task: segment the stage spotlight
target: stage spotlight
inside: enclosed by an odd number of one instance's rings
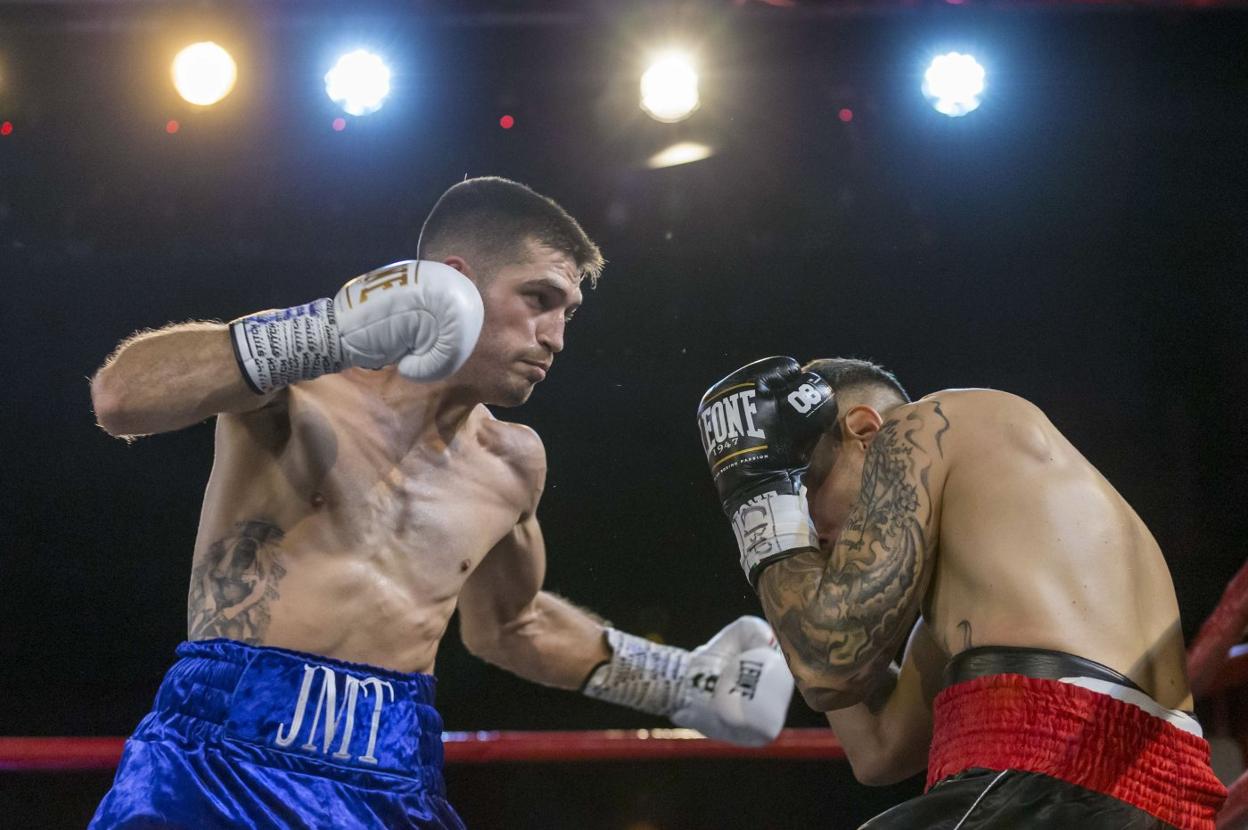
[[[656,120],[667,123],[677,122],[686,118],[699,107],[698,77],[690,59],[686,56],[678,53],[671,53],[658,58],[644,73],[640,81],[641,108]]]
[[[377,111],[390,91],[391,71],[379,56],[361,49],[342,56],[325,76],[326,91],[331,100],[340,105],[346,113],[356,116],[366,115]]]
[[[954,117],[963,116],[979,107],[981,95],[985,87],[985,71],[972,56],[954,52],[935,57],[924,75],[922,91],[939,113]]]
[[[646,166],[651,169],[658,169],[686,164],[702,160],[707,158],[714,154],[714,149],[705,143],[690,141],[683,141],[672,145],[651,156],[646,162]]]
[[[202,106],[215,104],[229,94],[235,83],[237,75],[236,64],[228,52],[214,42],[199,42],[186,47],[177,54],[172,64],[172,75],[175,88],[181,97],[190,103]]]

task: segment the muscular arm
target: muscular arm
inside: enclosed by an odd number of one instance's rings
[[[902,406],[897,416],[884,423],[866,451],[860,496],[830,554],[810,549],[766,568],[759,583],[760,599],[766,616],[775,629],[803,697],[814,710],[827,711],[860,703],[878,684],[916,616],[931,575],[942,489],[947,468],[941,439],[949,426],[938,399]]]
[[[611,657],[603,635],[603,623],[597,618],[556,595],[540,590],[545,570],[545,548],[537,518],[531,516],[517,524],[512,533],[497,544],[465,584],[459,599],[461,637],[470,652],[529,681],[567,689],[578,689],[593,668]]]
[[[227,325],[218,323],[190,322],[136,335],[123,342],[91,380],[91,394],[98,424],[112,436],[129,436],[175,431],[219,413],[252,411],[270,403],[284,393],[265,396],[258,395],[248,387],[236,362]]]
[[[862,783],[870,785],[887,785],[903,780],[923,770],[926,766],[932,728],[931,704],[940,687],[946,658],[921,617],[911,632],[900,669],[893,666],[866,700],[852,706],[825,712],[827,720],[845,751],[856,778]]]

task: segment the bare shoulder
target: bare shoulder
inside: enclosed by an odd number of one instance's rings
[[[1005,445],[1039,454],[1048,454],[1049,440],[1054,428],[1042,410],[1027,399],[1011,393],[992,389],[949,389],[930,394],[908,406],[915,407],[927,407],[937,411],[949,422],[949,441],[977,452]]]
[[[544,483],[546,468],[546,455],[544,445],[538,433],[528,426],[498,419],[484,407],[480,407],[482,421],[478,433],[480,444],[488,451],[512,466],[518,473],[538,487]]]
[[[940,401],[946,409],[953,407],[969,415],[974,414],[1006,413],[1013,414],[1028,412],[1042,414],[1037,406],[1019,396],[1005,391],[983,388],[956,388],[942,390],[928,394],[914,404]]]

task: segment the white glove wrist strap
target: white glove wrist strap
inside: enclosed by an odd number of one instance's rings
[[[762,568],[774,561],[804,549],[818,547],[817,533],[809,514],[805,492],[804,488],[797,494],[783,494],[773,491],[762,493],[739,505],[730,518],[740,552],[740,563],[751,585],[756,587]]]
[[[307,304],[281,310],[267,311],[241,318],[231,323],[230,328],[235,355],[247,384],[258,394],[266,394],[295,382],[309,380],[324,374],[340,371],[344,364],[333,300],[322,298]]]
[[[683,649],[659,644],[607,627],[605,634],[613,652],[611,660],[601,665],[591,673],[583,689],[586,696],[657,715],[668,716],[681,705],[680,692],[690,653]]]

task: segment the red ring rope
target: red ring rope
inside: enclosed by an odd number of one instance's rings
[[[1248,563],[1244,564],[1227,586],[1218,604],[1203,624],[1188,650],[1188,675],[1193,694],[1198,697],[1204,697],[1214,690],[1229,659],[1236,658],[1231,647],[1240,642],[1248,625]]]
[[[752,750],[704,738],[689,729],[521,732],[495,731],[443,733],[446,761],[454,765],[507,762],[554,762],[707,759],[836,760],[846,757],[830,729],[785,729],[773,744]],[[1230,581],[1217,607],[1203,625],[1188,651],[1188,671],[1193,694],[1201,697],[1248,685],[1248,644],[1240,644],[1248,624],[1248,563]],[[43,771],[56,772],[108,770],[116,766],[126,739],[118,737],[0,737],[0,771]],[[1218,820],[1218,830],[1248,830],[1248,772],[1231,786],[1229,798]]]
[[[827,760],[844,758],[844,752],[831,731],[824,729],[787,729],[767,747],[750,749],[704,738],[691,730],[665,729],[657,730],[557,731],[488,731],[443,733],[447,763],[464,764],[507,762],[553,762],[702,759]],[[79,771],[112,769],[117,765],[125,739],[120,737],[0,737],[0,771]]]

